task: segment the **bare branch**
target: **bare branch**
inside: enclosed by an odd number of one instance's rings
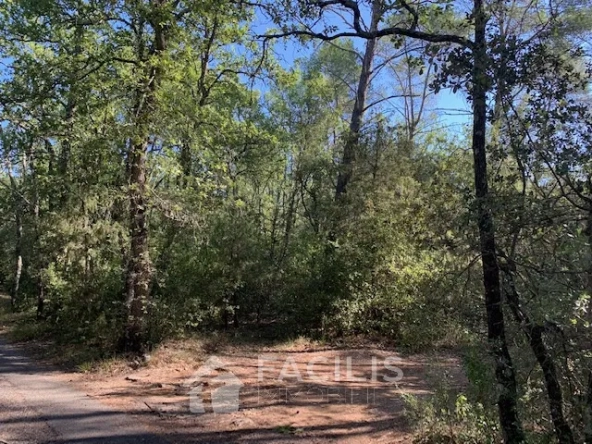
[[[433,34],[406,28],[396,27],[388,27],[374,32],[366,31],[361,29],[354,31],[337,33],[330,35],[319,32],[307,30],[295,30],[279,33],[258,35],[257,37],[268,40],[296,36],[304,36],[325,41],[331,41],[348,37],[354,38],[373,39],[388,36],[399,35],[433,43],[450,43],[457,44],[464,47],[473,48],[473,41],[460,36],[449,34]]]

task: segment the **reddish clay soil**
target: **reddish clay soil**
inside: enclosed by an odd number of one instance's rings
[[[402,356],[391,350],[375,348],[338,349],[322,347],[302,341],[288,346],[259,347],[216,344],[216,340],[204,341],[191,340],[168,343],[152,354],[147,364],[140,365],[118,361],[86,373],[66,373],[59,376],[100,401],[135,416],[138,420],[146,423],[152,432],[162,435],[174,443],[356,443],[411,443],[413,438],[404,416],[403,394],[427,396],[434,387],[445,384],[450,388],[464,383],[457,358],[445,354]],[[221,384],[220,379],[240,384],[240,398],[238,411],[227,413],[212,412],[212,397]],[[205,408],[205,413],[192,413],[198,403]],[[203,367],[207,362],[216,364],[206,372]],[[218,361],[208,361],[214,355]]]

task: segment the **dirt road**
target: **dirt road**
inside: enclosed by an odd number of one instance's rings
[[[56,378],[51,371],[40,367],[29,360],[14,346],[0,340],[0,444],[74,443],[85,444],[164,444],[168,442],[147,432],[141,422],[132,416],[108,407]]]
[[[261,346],[220,342],[218,337],[214,343],[205,339],[190,339],[168,342],[153,352],[148,365],[134,368],[126,360],[115,360],[92,371],[72,373],[58,367],[45,367],[26,358],[19,346],[0,341],[0,444],[66,443],[153,444],[326,444],[408,444],[414,439],[404,417],[403,395],[425,396],[431,393],[434,384],[452,387],[463,383],[462,370],[455,357],[446,355],[400,356],[393,350],[368,347],[360,348],[332,348],[306,342]],[[231,375],[240,387],[239,410],[221,414],[214,411],[214,399],[220,379]],[[200,413],[191,410],[192,402],[202,403],[206,410]],[[217,364],[207,373],[201,372],[213,356]],[[384,377],[401,375],[394,384]],[[394,358],[396,369],[385,365]]]

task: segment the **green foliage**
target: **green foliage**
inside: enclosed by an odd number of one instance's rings
[[[168,337],[230,329],[248,335],[339,337],[357,335],[386,338],[408,349],[468,345],[463,357],[469,382],[465,397],[443,394],[429,402],[407,399],[421,431],[419,442],[490,442],[497,435],[489,409],[496,395],[483,319],[482,288],[474,179],[468,137],[448,131],[428,109],[430,92],[446,86],[470,96],[473,55],[468,47],[421,43],[398,34],[379,40],[368,90],[359,91],[363,47],[354,39],[337,39],[317,45],[301,35],[304,49],[292,67],[273,55],[275,40],[259,47],[252,35],[260,32],[260,17],[251,6],[224,1],[178,2],[78,1],[13,0],[0,5],[0,144],[2,160],[0,175],[0,277],[20,316],[16,336],[24,340],[50,334],[65,346],[73,344],[90,351],[78,361],[83,369],[117,349],[130,317],[130,283],[139,275],[133,264],[143,264],[147,289],[140,315],[149,347]],[[542,4],[518,2],[505,11],[492,4],[488,33],[488,83],[493,104],[488,123],[489,207],[492,213],[504,294],[516,293],[531,324],[544,329],[544,341],[563,391],[566,417],[582,441],[585,428],[588,371],[591,359],[585,338],[590,337],[592,240],[591,129],[585,52],[572,43],[587,30],[589,7],[572,0],[561,4],[562,22]],[[521,412],[539,443],[553,434],[543,376],[531,350],[524,320],[507,306],[506,327],[518,377]],[[416,18],[404,2],[387,2],[381,24],[471,36],[474,20],[449,1],[418,5]],[[299,30],[303,22],[333,35],[339,28],[325,14],[339,17],[332,5],[289,1],[260,3],[282,31]],[[352,177],[344,196],[336,197],[336,179],[344,167],[345,149],[353,141]],[[352,135],[352,111],[362,92],[367,93],[360,133]],[[132,253],[140,240],[148,246],[140,255]],[[369,2],[336,2],[360,7]],[[138,213],[147,221],[136,225]]]
[[[413,444],[451,444],[455,443],[480,444],[492,444],[500,441],[499,432],[495,416],[495,412],[487,411],[481,403],[471,403],[465,395],[460,394],[455,397],[448,392],[444,391],[435,395],[430,399],[426,401],[408,394],[404,396],[406,416],[417,429]]]

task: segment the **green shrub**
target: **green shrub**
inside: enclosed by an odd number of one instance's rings
[[[426,401],[412,395],[404,395],[406,417],[414,426],[416,430],[414,444],[491,444],[500,442],[499,432],[494,412],[487,411],[481,403],[471,403],[465,395],[460,394],[453,398],[449,392],[442,391]]]

